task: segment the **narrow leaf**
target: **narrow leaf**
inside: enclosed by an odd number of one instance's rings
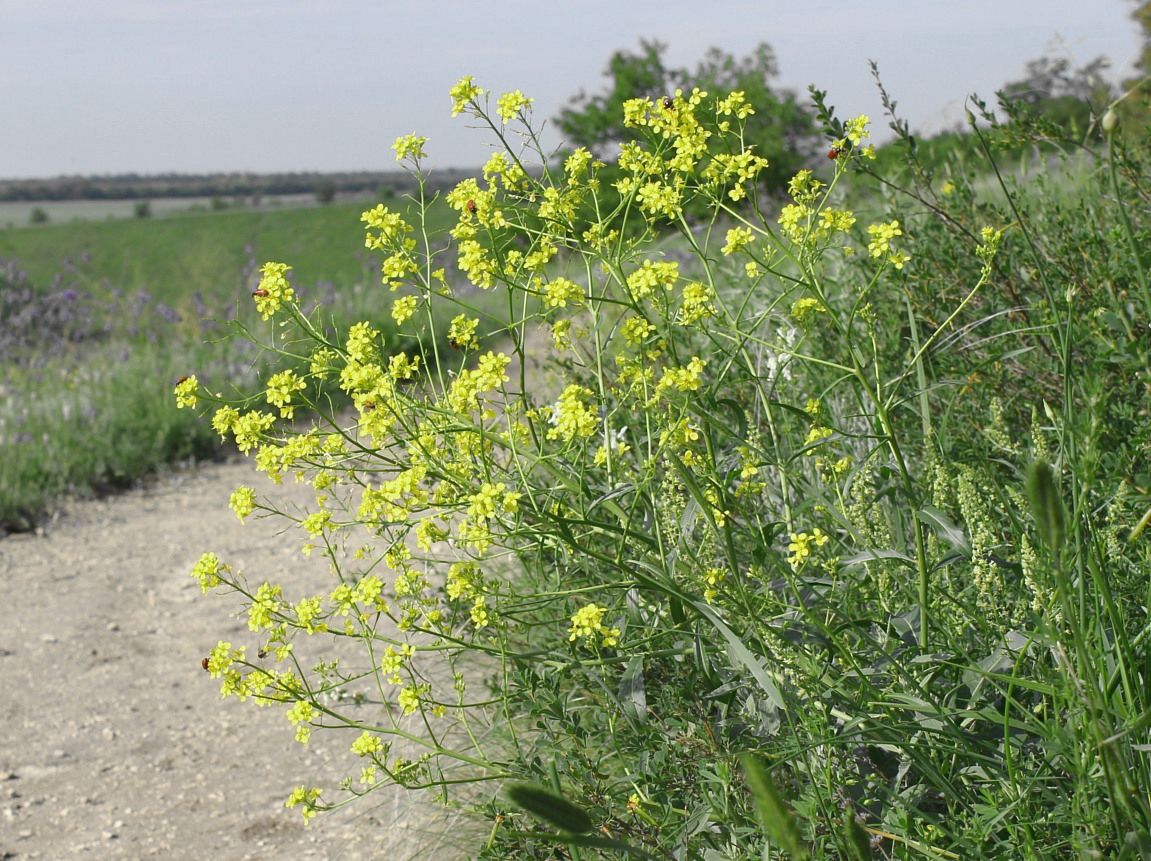
[[[869,836],[866,830],[860,824],[851,810],[847,810],[845,814],[844,829],[844,839],[847,849],[847,857],[852,861],[872,861],[873,854]]]
[[[746,753],[740,758],[752,796],[757,816],[767,836],[795,861],[802,861],[808,854],[792,812],[774,786],[763,762],[755,754]]]
[[[535,784],[517,783],[506,786],[506,794],[512,802],[529,813],[562,830],[574,834],[583,834],[592,830],[593,823],[590,817],[583,809],[559,795]]]

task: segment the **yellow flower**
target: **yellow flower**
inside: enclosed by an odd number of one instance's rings
[[[867,231],[872,238],[869,242],[868,248],[870,255],[874,258],[881,257],[889,251],[893,239],[903,234],[898,220],[894,220],[888,223],[877,223],[868,226]]]
[[[552,409],[551,420],[554,426],[547,434],[549,439],[561,438],[569,442],[577,438],[587,438],[593,436],[598,426],[598,417],[595,411],[584,402],[593,395],[590,389],[574,384],[567,386]]]
[[[740,251],[750,244],[754,238],[752,231],[748,228],[742,227],[728,229],[726,236],[726,243],[720,252],[726,256]]]
[[[393,303],[391,311],[392,316],[396,323],[401,325],[409,319],[415,314],[417,307],[417,296],[406,296],[396,299]]]
[[[229,506],[232,510],[242,522],[251,514],[255,507],[255,490],[250,487],[242,486],[237,488],[230,496]]]
[[[398,137],[393,144],[393,148],[396,154],[396,161],[402,161],[406,158],[410,158],[415,162],[427,156],[423,148],[429,138],[413,134],[409,134]]]
[[[279,407],[281,418],[291,419],[294,415],[294,407],[290,403],[294,392],[303,391],[306,387],[304,380],[289,369],[275,374],[268,380],[266,394],[266,398],[269,404]]]
[[[504,124],[510,121],[533,103],[534,99],[528,98],[518,89],[501,95],[497,101],[497,112]]]
[[[352,752],[361,757],[382,753],[384,745],[379,737],[374,735],[368,731],[364,731],[352,744],[350,748]]]
[[[473,76],[464,76],[451,89],[450,93],[452,100],[452,117],[456,116],[477,99],[484,95],[484,91],[473,83]]]
[[[221,580],[219,576],[221,572],[230,572],[230,566],[223,564],[215,553],[203,553],[196,563],[191,573],[201,586],[202,592],[206,593],[212,588],[220,584]]]
[[[295,295],[293,290],[287,282],[286,273],[292,268],[283,263],[267,262],[259,269],[262,276],[254,295],[257,310],[262,314],[262,319],[267,320],[286,303],[294,301]]]
[[[449,342],[458,349],[468,349],[478,347],[476,332],[479,322],[478,318],[469,318],[464,314],[459,314],[451,322],[448,333]]]
[[[198,401],[197,395],[199,386],[197,378],[194,374],[183,378],[177,383],[174,389],[176,400],[177,408],[196,408]]]
[[[657,386],[657,390],[661,392],[670,389],[681,392],[696,391],[700,388],[702,373],[708,363],[697,356],[691,359],[687,365],[682,367],[665,369],[663,374]]]
[[[214,415],[211,422],[213,429],[219,433],[222,440],[226,438],[227,434],[232,431],[234,425],[240,414],[234,407],[226,406],[218,409]]]
[[[289,809],[302,806],[301,814],[306,824],[317,815],[316,805],[322,791],[319,787],[308,788],[304,786],[297,786],[283,805]]]
[[[580,608],[571,616],[569,631],[569,642],[583,640],[586,646],[594,646],[598,635],[602,647],[611,647],[617,645],[620,632],[619,628],[607,628],[601,621],[608,610],[593,603]]]
[[[790,542],[788,546],[789,554],[788,561],[792,568],[798,571],[810,556],[812,551],[812,546],[821,547],[827,543],[830,537],[816,527],[811,533],[804,532],[796,533],[790,533]]]
[[[278,612],[282,609],[281,586],[264,582],[258,589],[249,608],[248,619],[249,629],[256,632],[272,627],[272,618],[274,613]]]
[[[713,290],[706,284],[699,282],[691,282],[684,287],[679,322],[684,325],[690,325],[702,319],[714,316],[716,312],[713,303],[715,296]]]
[[[559,277],[553,280],[544,287],[545,304],[549,308],[566,307],[569,302],[577,306],[583,303],[584,291],[580,285],[566,278]]]

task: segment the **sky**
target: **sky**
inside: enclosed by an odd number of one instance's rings
[[[465,73],[490,92],[520,89],[533,98],[535,120],[548,121],[580,89],[597,92],[610,54],[652,37],[668,44],[667,63],[692,67],[711,45],[740,57],[765,41],[775,49],[781,71],[776,85],[804,94],[811,83],[826,91],[842,117],[867,112],[879,128],[886,123],[867,62],[877,60],[884,83],[913,128],[926,133],[958,124],[969,92],[985,95],[1023,75],[1026,61],[1048,54],[1069,57],[1077,67],[1106,54],[1118,79],[1128,73],[1140,47],[1130,0],[729,0],[578,0],[574,2],[511,0],[435,0],[423,3],[357,0],[0,0],[0,179],[75,174],[244,171],[385,170],[395,167],[391,144],[398,135],[414,132],[427,136],[431,167],[472,167],[485,161],[490,140],[464,118],[450,118],[449,87]],[[562,140],[555,129],[545,129],[545,144],[558,145]]]

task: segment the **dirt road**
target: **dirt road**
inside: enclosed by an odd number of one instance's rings
[[[160,480],[150,488],[103,500],[73,504],[40,535],[9,536],[0,543],[0,859],[133,858],[212,859],[453,859],[467,857],[467,837],[475,827],[423,798],[393,788],[303,826],[298,812],[284,810],[283,801],[297,783],[334,785],[359,766],[347,758],[346,738],[318,731],[306,747],[297,744],[281,709],[256,709],[249,703],[219,700],[218,685],[201,670],[200,660],[219,639],[246,640],[246,622],[230,616],[237,602],[202,594],[188,572],[201,553],[210,549],[238,567],[307,575],[325,562],[300,556],[298,543],[268,529],[241,525],[227,507],[228,496],[239,483],[265,488],[247,463],[207,466]]]

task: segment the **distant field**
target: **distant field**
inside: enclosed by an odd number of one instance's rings
[[[159,218],[79,221],[0,230],[0,259],[14,261],[38,290],[61,284],[130,291],[144,290],[175,308],[185,307],[197,292],[205,298],[223,298],[247,287],[254,268],[271,259],[291,264],[295,283],[304,287],[328,282],[337,287],[373,281],[378,263],[364,248],[360,215],[372,200],[317,206],[227,210],[218,212],[186,213]],[[441,224],[447,220],[447,209],[437,209],[432,216]]]
[[[137,201],[132,199],[103,200],[86,199],[78,200],[16,201],[0,201],[0,230],[43,225],[32,225],[32,212],[39,208],[48,216],[49,224],[82,221],[134,218]],[[226,207],[246,206],[251,203],[249,198],[235,199],[231,197],[217,198],[207,196],[147,198],[153,217],[161,217],[208,212],[222,203]],[[313,194],[261,195],[259,208],[298,208],[318,205]],[[369,195],[349,195],[337,197],[340,202],[367,201]]]
[[[221,448],[218,435],[189,410],[176,410],[171,390],[178,377],[191,373],[220,390],[259,391],[268,360],[246,341],[225,338],[229,320],[252,323],[267,333],[272,325],[259,324],[250,293],[262,263],[273,259],[293,266],[292,282],[307,305],[322,296],[326,318],[344,326],[355,320],[371,321],[397,350],[403,346],[389,315],[391,293],[379,283],[379,258],[365,250],[360,216],[371,200],[330,204],[178,214],[145,219],[93,220],[0,230],[0,531],[30,528],[59,495],[121,487],[174,461],[211,456]],[[429,214],[436,231],[448,222],[451,210],[442,205]]]

